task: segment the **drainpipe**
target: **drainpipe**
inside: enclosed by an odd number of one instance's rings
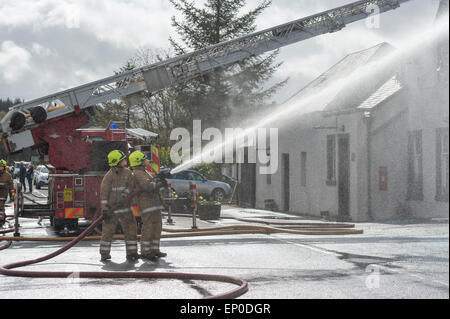
[[[364,118],[366,125],[366,134],[367,156],[367,210],[367,214],[370,221],[374,221],[374,217],[372,211],[372,202],[371,171],[372,166],[371,149],[371,130],[373,118],[371,113],[369,112],[365,112],[364,114]]]

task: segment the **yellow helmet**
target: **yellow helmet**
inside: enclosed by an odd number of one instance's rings
[[[110,152],[107,157],[108,157],[108,162],[110,167],[114,167],[118,165],[122,160],[126,158],[126,156],[122,151],[118,150],[114,150]]]
[[[130,165],[131,167],[138,166],[142,165],[145,158],[146,158],[145,154],[140,151],[135,151],[131,153],[129,157]]]
[[[6,167],[7,165],[7,164],[5,160],[1,159],[0,162],[0,166],[2,166]]]

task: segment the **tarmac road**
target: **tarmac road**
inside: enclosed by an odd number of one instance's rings
[[[340,236],[314,236],[282,234],[234,235],[162,239],[162,250],[168,253],[167,257],[156,263],[139,261],[136,265],[125,261],[124,241],[114,241],[112,251],[112,261],[103,264],[99,259],[99,242],[82,242],[67,252],[51,260],[22,268],[30,270],[72,271],[74,275],[66,279],[51,279],[8,277],[0,275],[0,298],[78,298],[109,298],[196,299],[228,291],[236,286],[229,284],[199,281],[115,279],[81,279],[76,276],[77,271],[156,271],[234,275],[249,282],[249,291],[239,298],[266,299],[336,298],[364,299],[369,298],[449,298],[449,231],[448,220],[431,220],[426,222],[358,223],[355,228],[364,229],[364,234]],[[14,242],[11,247],[0,252],[0,261],[2,265],[20,260],[37,258],[61,248],[65,243],[29,242]],[[267,219],[293,217],[285,214],[224,206],[222,216]],[[21,236],[55,236],[47,219],[39,226],[34,219],[21,219]],[[197,221],[199,228],[243,223],[235,220],[224,219],[215,222]],[[190,228],[193,222],[188,218],[174,217],[175,225],[163,227]],[[46,194],[44,189],[35,195]],[[6,213],[12,214],[11,206]]]

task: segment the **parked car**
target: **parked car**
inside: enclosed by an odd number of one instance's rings
[[[16,161],[15,163],[14,161],[13,172],[12,174],[14,179],[19,177],[20,165],[21,162],[20,161]],[[31,163],[29,162],[23,162],[26,169],[27,167],[28,169],[28,165]]]
[[[202,175],[198,172],[193,170],[186,170],[174,174],[170,174],[167,179],[168,183],[170,183],[175,192],[181,196],[183,196],[189,193],[189,182],[194,182],[197,188],[197,192],[201,195],[211,197],[215,200],[221,202],[231,195],[231,188],[229,184],[219,181],[209,180]],[[168,170],[167,168],[163,170]]]
[[[47,167],[43,165],[39,165],[34,171],[33,179],[33,183],[36,187],[38,189],[45,185],[48,185],[48,177],[49,171]]]

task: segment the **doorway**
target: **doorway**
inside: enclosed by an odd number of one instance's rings
[[[349,134],[342,134],[338,136],[338,219],[341,221],[350,221],[350,151]]]
[[[286,212],[290,210],[290,167],[289,154],[287,153],[283,153],[282,156],[282,165],[283,169],[282,174],[283,174],[282,185],[282,195],[283,203],[282,207],[283,211],[287,211]]]
[[[244,163],[240,164],[241,170],[240,182],[238,195],[239,197],[238,202],[239,206],[249,208],[255,208],[256,204],[256,163],[248,163],[248,147],[246,147],[244,151]]]

